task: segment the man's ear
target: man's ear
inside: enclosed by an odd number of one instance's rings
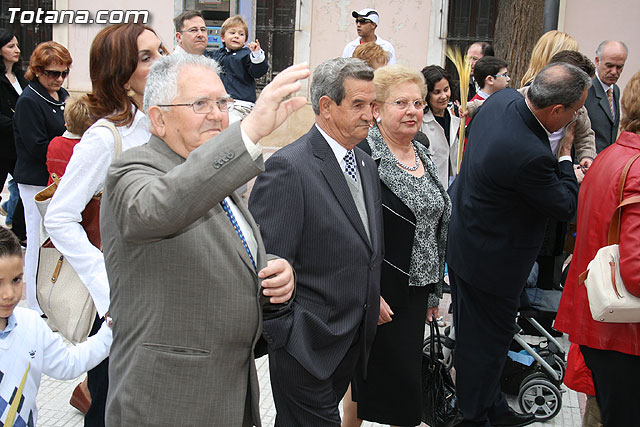
[[[153,131],[152,133],[161,138],[166,137],[166,132],[165,115],[166,111],[162,110],[162,108],[157,106],[150,106],[147,114],[152,124]]]
[[[182,45],[182,33],[177,31],[175,36],[177,41],[180,46]]]
[[[332,105],[336,103],[329,97],[329,96],[325,95],[319,99],[319,103],[320,115],[326,119],[330,117],[331,116],[330,112]]]
[[[378,118],[380,118],[380,107],[378,103],[376,102],[375,101],[372,105],[372,112],[373,118],[377,121]]]

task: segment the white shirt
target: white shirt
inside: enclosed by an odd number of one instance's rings
[[[325,139],[329,145],[341,168],[344,173],[345,171],[346,163],[344,158],[348,150],[331,137],[316,123],[315,125],[318,130]],[[357,164],[356,166],[355,171],[357,179],[360,179]],[[355,159],[356,163],[357,163],[357,159]]]
[[[67,347],[59,334],[54,333],[36,311],[17,306],[14,311],[15,326],[5,339],[0,340],[0,371],[3,375],[0,381],[0,400],[9,402],[14,392],[19,386],[29,365],[29,369],[22,395],[24,399],[21,410],[17,414],[14,425],[28,425],[29,418],[32,417],[33,425],[37,425],[37,415],[36,398],[43,373],[59,380],[70,380],[95,367],[108,356],[112,340],[111,329],[104,323],[96,335],[90,337],[84,342],[75,346]],[[0,412],[0,422],[5,423],[9,409],[8,404],[4,410]]]
[[[23,90],[22,87],[21,87],[19,82],[16,77],[16,79],[12,84],[12,85],[17,93],[19,94],[17,95],[21,95],[21,94]]]
[[[89,291],[101,318],[108,310],[110,301],[109,286],[102,252],[90,243],[84,230],[80,224],[82,220],[81,214],[92,197],[102,191],[108,170],[114,155],[114,139],[110,129],[103,127],[98,127],[94,125],[86,131],[81,140],[74,148],[73,154],[59,185],[47,209],[44,225],[54,245],[67,259]],[[122,139],[122,151],[146,143],[150,137],[147,118],[141,111],[137,110],[132,124],[127,127],[117,127]],[[100,119],[96,124],[107,120]]]
[[[376,44],[380,45],[386,52],[389,52],[389,60],[387,64],[391,65],[396,63],[395,51],[391,43],[385,40],[378,36],[376,36]],[[354,52],[356,48],[360,45],[361,37],[359,37],[354,40],[348,43],[345,47],[343,51],[342,57],[345,58],[352,57]]]

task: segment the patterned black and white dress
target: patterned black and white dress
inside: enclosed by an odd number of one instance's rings
[[[437,306],[442,293],[442,288],[448,227],[452,204],[438,177],[437,170],[426,147],[416,141],[412,141],[426,170],[422,177],[416,177],[397,166],[395,158],[384,141],[377,127],[373,125],[367,139],[358,145],[376,161],[381,182],[385,245],[381,279],[381,294],[394,313],[391,322],[378,326],[376,335],[370,355],[366,382],[359,369],[352,383],[353,398],[358,402],[358,418],[385,424],[408,426],[420,425],[421,419],[421,360],[424,329],[427,308]]]

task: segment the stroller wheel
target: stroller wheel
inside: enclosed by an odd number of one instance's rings
[[[519,392],[518,399],[519,406],[522,412],[532,414],[536,417],[536,421],[542,422],[553,418],[560,412],[562,404],[561,394],[557,387],[551,382],[543,378],[535,378],[523,384]]]
[[[544,358],[554,371],[559,375],[560,379],[558,382],[554,381],[557,384],[561,384],[564,379],[566,368],[566,362],[559,356],[546,351],[540,351],[540,356]],[[536,364],[542,368],[540,364]]]

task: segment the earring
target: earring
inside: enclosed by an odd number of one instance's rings
[[[381,123],[381,117],[377,117],[379,118],[376,118],[376,121],[378,124]]]

